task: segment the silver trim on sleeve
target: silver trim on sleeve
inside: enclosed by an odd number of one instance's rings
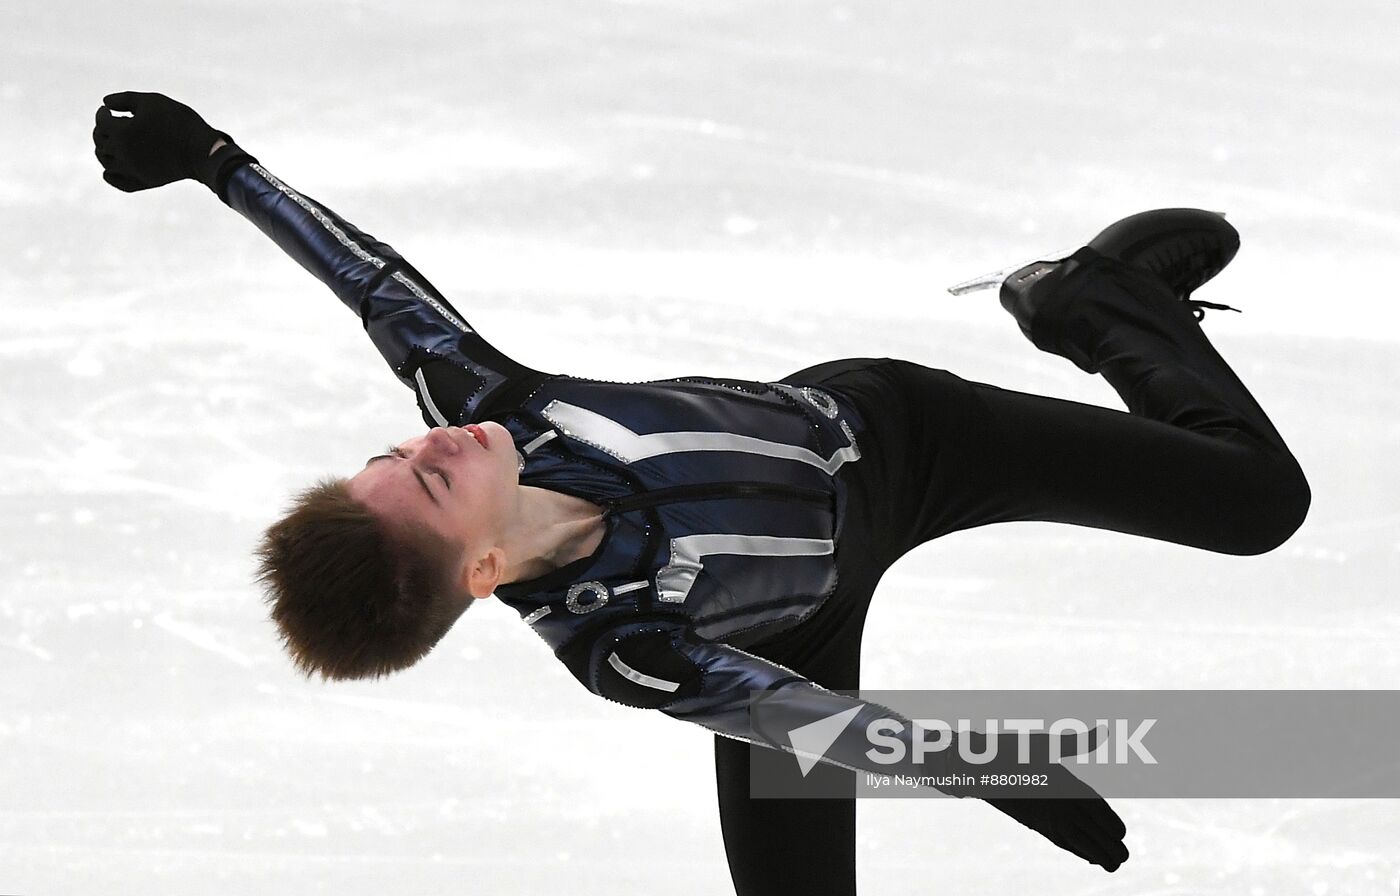
[[[383,268],[385,261],[370,253],[358,244],[319,208],[258,164],[253,162],[250,167],[278,190],[313,216],[322,227],[355,256],[379,268]],[[394,271],[390,277],[403,285],[416,297],[431,307],[448,322],[464,333],[473,333],[472,329],[427,292],[418,284],[401,271]]]
[[[432,398],[425,380],[422,368],[415,370],[414,378],[419,388],[419,393],[429,414],[438,425],[445,427],[450,425],[448,421],[438,408]]]
[[[638,671],[627,665],[614,650],[608,657],[608,663],[627,679],[641,685],[670,693],[677,691],[681,683],[654,677]]]

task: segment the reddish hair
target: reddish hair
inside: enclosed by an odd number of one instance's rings
[[[449,544],[426,529],[393,533],[362,504],[349,496],[346,479],[324,479],[296,495],[286,516],[268,527],[255,553],[259,561],[257,576],[284,645],[298,669],[308,677],[318,672],[323,679],[375,678],[412,666],[436,645],[473,600],[452,580]]]

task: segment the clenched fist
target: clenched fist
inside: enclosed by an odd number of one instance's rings
[[[181,179],[197,179],[218,192],[217,176],[226,163],[235,157],[251,162],[252,157],[238,149],[228,135],[212,128],[191,108],[162,94],[129,91],[107,95],[97,112],[93,136],[95,155],[104,168],[103,180],[125,193],[155,188]],[[220,139],[229,145],[212,152]],[[131,113],[119,116],[113,112]]]

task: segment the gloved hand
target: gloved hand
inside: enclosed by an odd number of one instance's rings
[[[1059,735],[1055,744],[1046,733],[1030,734],[1026,740],[1026,762],[1020,762],[1021,741],[1015,733],[1000,733],[994,738],[972,730],[957,733],[947,751],[947,772],[976,779],[977,784],[939,788],[953,796],[979,798],[1068,851],[1111,872],[1129,858],[1123,840],[1127,830],[1123,822],[1103,798],[1056,760],[1084,753],[1091,754],[1099,747],[1102,736],[1100,728],[1086,734],[1071,733]],[[991,757],[989,761],[975,763],[964,759],[959,747],[964,739],[971,756]]]
[[[218,175],[230,160],[253,161],[252,157],[241,151],[227,134],[213,129],[191,108],[162,94],[129,91],[107,95],[97,113],[93,136],[96,156],[104,168],[103,179],[112,186],[126,192],[135,192],[160,186],[182,179],[197,179],[219,193]],[[210,155],[215,143],[221,139],[229,145]],[[129,117],[113,116],[114,111],[133,113]]]
[[[1049,763],[1043,771],[1050,779],[1048,787],[1059,793],[1077,788],[1083,795],[1075,798],[985,798],[988,804],[1040,834],[1056,845],[1110,872],[1117,870],[1130,854],[1123,841],[1127,829],[1121,819],[1102,797],[1060,765]]]

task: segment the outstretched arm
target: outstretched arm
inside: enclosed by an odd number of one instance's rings
[[[982,738],[974,733],[953,735],[943,748],[919,758],[921,731],[908,719],[885,706],[828,690],[790,669],[728,645],[699,637],[677,620],[621,624],[593,639],[586,650],[575,652],[569,667],[595,693],[625,705],[658,709],[672,717],[694,722],[721,734],[771,748],[799,753],[829,764],[887,775],[942,778],[1004,769],[1000,767],[964,763],[955,744],[959,737]],[[1058,799],[991,796],[995,791],[951,784],[933,786],[954,796],[979,795],[994,807],[1067,850],[1112,872],[1128,857],[1122,841],[1126,828],[1109,804],[1059,764],[1037,761],[1036,770],[1047,774]],[[899,726],[883,733],[902,742],[902,759],[892,763],[877,762],[872,755],[867,726],[881,719],[894,720]],[[1000,743],[994,753],[1005,758],[1016,754],[1017,748]],[[761,712],[751,712],[757,702],[764,703]]]
[[[159,94],[126,93],[109,95],[97,115],[94,140],[107,182],[129,193],[186,178],[200,180],[324,284],[360,318],[374,344],[401,381],[416,392],[427,423],[441,425],[464,423],[524,397],[546,375],[512,360],[482,339],[449,302],[390,246],[379,241],[271,174],[223,132],[214,131],[191,109]],[[112,110],[131,112],[131,117],[113,117]]]
[[[428,424],[453,425],[479,418],[486,407],[508,395],[522,397],[546,375],[515,362],[486,342],[430,283],[389,246],[358,229],[325,206],[300,193],[254,162],[233,169],[221,197],[334,292],[362,321],[371,340],[402,382],[417,392]]]

